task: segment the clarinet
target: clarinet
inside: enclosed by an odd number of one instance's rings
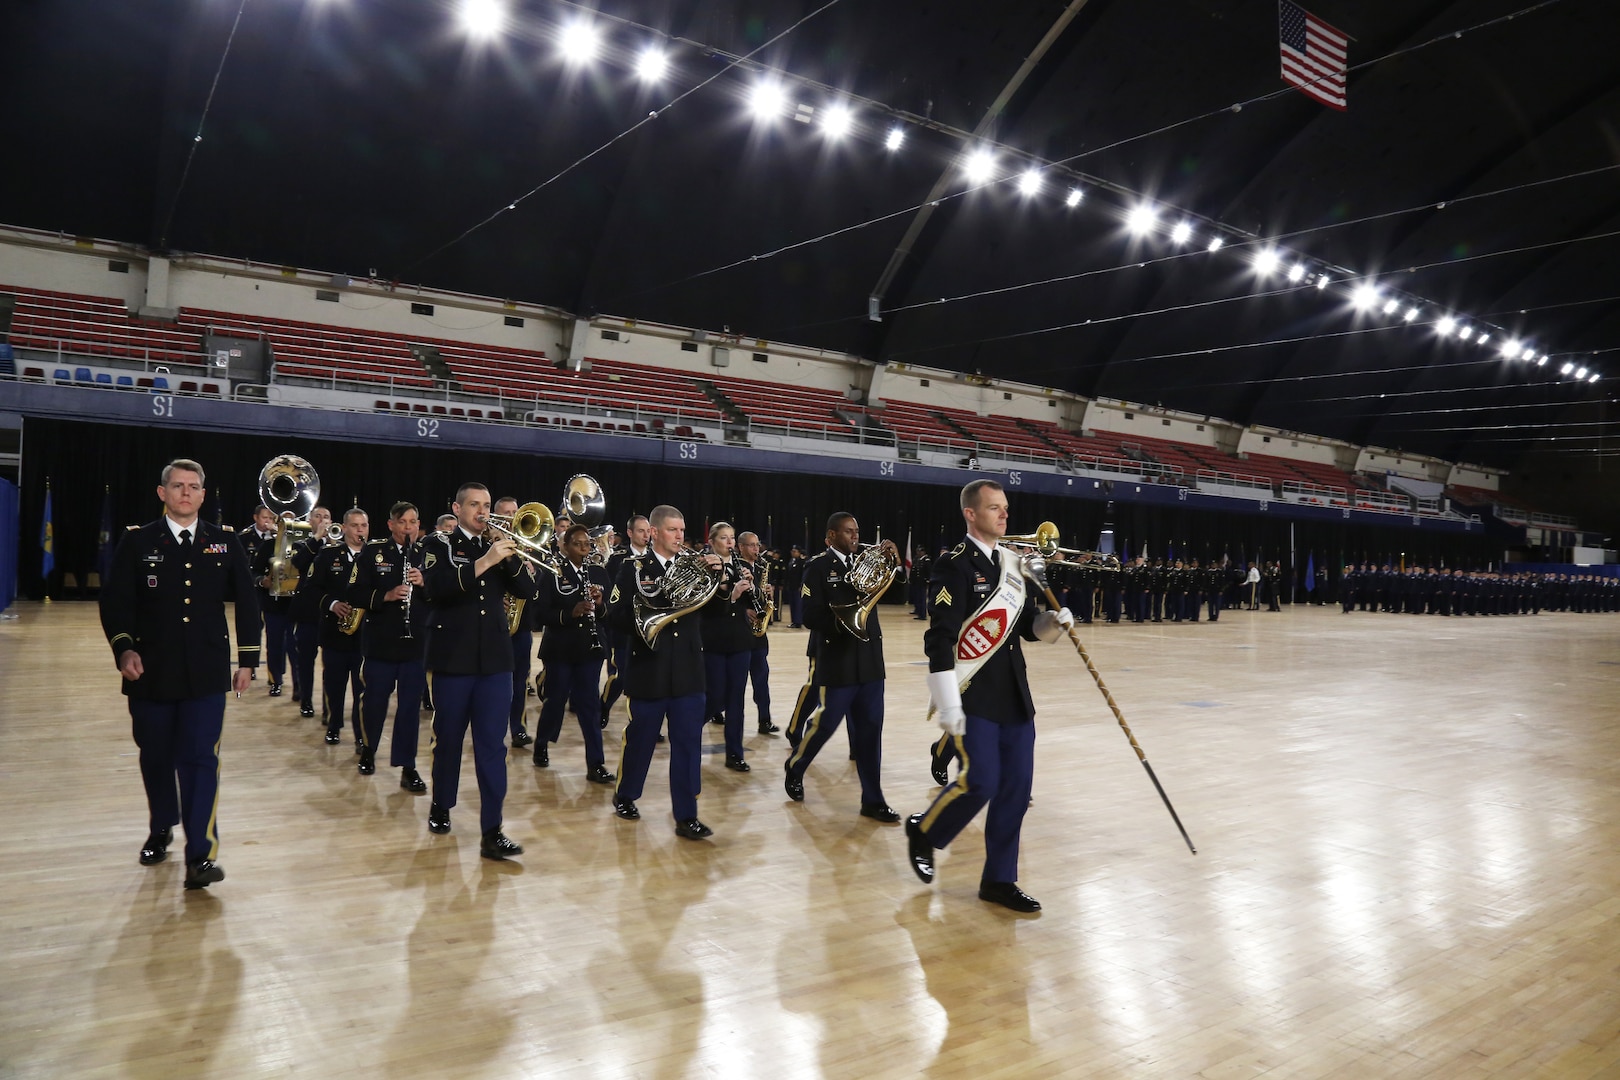
[[[602,655],[603,651],[595,609],[594,600],[584,619],[590,636],[590,645],[589,650],[592,656]],[[589,576],[587,566],[575,570],[579,583],[579,592],[583,600],[591,601]],[[572,568],[572,562],[567,562],[568,567]]]
[[[412,598],[414,593],[414,588],[408,580],[408,572],[412,568],[410,558],[411,550],[414,544],[407,544],[403,547],[402,554],[403,563],[402,570],[402,582],[407,590],[402,600],[404,623],[404,632],[401,640],[414,640],[411,625]]]

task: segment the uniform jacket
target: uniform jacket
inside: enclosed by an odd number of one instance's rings
[[[638,590],[656,597],[664,570],[655,553],[649,551],[645,556],[625,561],[609,598],[611,624],[617,632],[626,635],[630,643],[628,666],[623,675],[625,697],[649,700],[703,693],[706,689],[702,653],[701,618],[695,613],[675,620],[663,628],[657,637],[656,648],[649,648],[634,625],[634,600]]]
[[[262,539],[254,528],[250,528],[240,536],[256,586],[268,574],[275,547],[275,531]],[[261,612],[288,613],[293,597],[274,597],[264,587],[258,587],[258,596]]]
[[[603,656],[600,624],[609,617],[605,610],[593,618],[589,616],[574,617],[572,611],[585,596],[583,589],[594,584],[602,589],[604,600],[613,589],[604,567],[588,566],[577,569],[564,557],[561,576],[543,573],[538,580],[538,597],[534,607],[537,625],[544,630],[538,654],[545,663],[575,664]]]
[[[754,641],[747,614],[753,603],[753,592],[746,592],[734,602],[730,597],[732,588],[740,578],[740,571],[746,564],[734,556],[725,566],[721,585],[709,602],[700,611],[704,652],[725,655],[750,651]]]
[[[405,637],[405,600],[384,601],[384,595],[404,582],[407,563],[419,569],[423,560],[422,542],[409,543],[403,550],[389,537],[370,542],[363,550],[354,567],[353,579],[344,598],[353,606],[367,610],[360,634],[362,654],[366,657],[393,663],[423,660],[429,607],[425,588],[413,588],[410,604],[410,638]]]
[[[817,683],[830,687],[857,685],[884,679],[886,675],[883,655],[881,626],[877,607],[872,608],[864,626],[870,640],[863,642],[848,631],[837,619],[832,610],[833,606],[860,602],[860,593],[845,580],[847,568],[843,559],[829,548],[806,562],[801,590],[804,625],[817,633],[818,648],[815,658]]]
[[[930,583],[929,606],[930,625],[923,638],[931,672],[955,670],[955,651],[961,628],[995,590],[1000,572],[976,545],[966,539],[936,563]],[[1038,606],[1035,590],[1026,584],[1026,597],[1015,631],[1001,648],[978,671],[962,694],[964,712],[1005,725],[1033,720],[1034,712],[1021,645],[1023,640],[1035,640],[1033,625]],[[1017,557],[1003,550],[1001,558]]]
[[[330,610],[333,603],[347,600],[351,588],[357,579],[359,556],[352,552],[345,543],[321,549],[315,557],[309,575],[309,585],[317,598],[317,607],[321,615],[319,643],[322,648],[345,652],[357,652],[360,648],[361,637],[359,633],[351,635],[343,633],[340,628],[341,620]]]
[[[431,633],[427,657],[427,669],[442,674],[489,675],[513,670],[513,652],[504,603],[506,592],[530,602],[535,599],[536,583],[516,556],[478,576],[473,566],[491,546],[483,537],[469,537],[459,526],[449,533],[428,538],[423,544],[423,585],[431,604]]]
[[[224,604],[234,601],[239,667],[256,668],[260,657],[261,626],[256,590],[244,550],[232,533],[198,518],[189,554],[183,554],[165,518],[127,531],[116,550],[108,579],[100,595],[100,617],[116,662],[132,648],[140,655],[145,672],[138,681],[121,680],[124,695],[144,700],[173,701],[225,693],[231,689],[232,674],[229,637]]]

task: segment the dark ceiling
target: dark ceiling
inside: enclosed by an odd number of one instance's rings
[[[453,0],[10,0],[0,18],[1,221],[13,224],[409,282],[824,347],[880,360],[944,367],[1506,467],[1571,415],[1568,404],[1609,399],[1620,376],[1620,199],[1620,7],[1611,0],[1319,0],[1306,6],[1353,37],[1347,111],[1327,109],[1281,83],[1273,2],[982,0],[604,0],[599,11],[670,35],[671,76],[648,90],[629,71],[649,32],[604,20],[604,55],[583,68],[561,62],[555,39],[578,5],[511,0],[507,31],[486,46],[469,43]],[[813,123],[754,121],[744,101],[758,74],[729,60],[764,46],[753,60],[788,74],[789,102],[824,112],[834,89],[856,95],[856,133],[834,143]],[[965,135],[983,125],[1009,175],[1035,158],[1063,165],[1028,199],[1009,181],[974,190],[960,177]],[[1351,311],[1341,267],[1422,302],[1415,321]],[[1310,261],[1310,278],[1258,280],[1250,263],[1261,243],[1288,234],[1285,249]],[[882,322],[867,319],[869,300],[936,181],[947,187],[881,295]],[[1486,349],[1436,334],[1444,315],[1494,325]],[[1161,205],[1159,232],[1128,236],[1122,214],[1144,196]],[[1072,15],[993,118],[990,106],[1065,13]],[[1545,367],[1499,357],[1504,331],[1551,355]],[[719,77],[575,168],[569,167],[710,76]],[[1605,374],[1598,385],[1558,378],[1566,360]],[[908,139],[892,154],[881,143],[899,113]],[[1183,248],[1166,231],[1186,214],[1196,232]],[[219,69],[201,143],[191,140]],[[1224,228],[1225,249],[1205,251],[1213,224]],[[1070,209],[1062,197],[1077,182],[1086,198]]]

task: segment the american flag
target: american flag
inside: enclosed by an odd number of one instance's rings
[[[1279,19],[1279,39],[1282,79],[1323,104],[1343,111],[1346,107],[1347,36],[1288,0],[1280,0]]]

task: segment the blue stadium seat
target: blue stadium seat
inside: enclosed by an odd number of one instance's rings
[[[133,379],[127,375],[119,375],[116,380],[117,387],[122,388],[133,388]]]
[[[87,367],[79,367],[74,369],[74,381],[81,383],[93,383],[91,370]]]
[[[71,373],[68,369],[59,368],[54,370],[53,375],[53,380],[59,382],[67,382],[71,381]]]
[[[95,374],[94,382],[99,386],[113,386],[113,381],[112,376],[108,373],[104,372],[99,372]]]
[[[153,389],[166,391],[170,388],[167,378],[163,376],[155,376],[152,381]]]

